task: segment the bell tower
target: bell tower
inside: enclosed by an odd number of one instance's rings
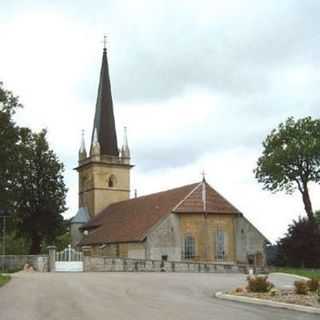
[[[91,141],[90,150],[88,155],[85,147],[84,136],[82,132],[82,139],[79,154],[79,160],[77,169],[79,176],[79,207],[87,207],[90,217],[93,217],[103,209],[112,203],[129,199],[130,195],[130,170],[133,166],[130,163],[130,152],[128,144],[127,129],[124,127],[124,140],[121,150],[118,149],[117,135],[116,133],[110,80],[106,46],[103,50],[102,63],[96,105]]]

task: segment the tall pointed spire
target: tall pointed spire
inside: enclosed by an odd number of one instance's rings
[[[105,45],[104,45],[102,61],[99,84],[95,115],[92,135],[91,144],[91,148],[92,148],[94,133],[96,127],[98,140],[100,144],[101,152],[102,155],[118,156],[119,154],[115,125],[112,96],[111,91],[111,87],[109,75],[109,70],[107,58],[107,51]]]

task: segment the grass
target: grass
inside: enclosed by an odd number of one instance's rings
[[[281,272],[286,273],[293,274],[310,278],[315,278],[319,280],[320,280],[320,269],[311,269],[299,268],[281,267],[276,267],[274,270],[274,272]]]
[[[7,283],[10,279],[10,276],[5,275],[1,275],[0,273],[0,287]]]

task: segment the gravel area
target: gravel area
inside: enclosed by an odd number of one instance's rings
[[[282,289],[278,291],[278,293],[274,296],[273,296],[269,293],[264,293],[244,292],[240,292],[232,291],[231,294],[239,296],[244,296],[261,299],[294,304],[316,307],[316,308],[320,308],[320,304],[318,301],[318,296],[316,293],[312,293],[310,292],[306,295],[296,294],[294,290],[292,289]]]

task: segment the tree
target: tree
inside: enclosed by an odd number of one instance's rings
[[[302,196],[305,210],[310,221],[314,220],[314,215],[308,187],[309,182],[319,183],[320,179],[320,120],[308,117],[297,120],[293,118],[288,118],[286,122],[282,123],[268,135],[263,144],[264,149],[262,155],[258,160],[255,175],[258,181],[264,184],[264,189],[270,190],[275,192],[280,191],[284,191],[291,193],[298,189]]]
[[[55,154],[49,147],[46,138],[46,131],[43,130],[39,133],[32,133],[30,129],[26,128],[20,128],[20,140],[18,158],[19,176],[18,176],[14,191],[16,195],[15,212],[14,216],[18,235],[25,236],[31,240],[30,254],[35,254],[39,253],[41,249],[41,243],[53,241],[56,237],[64,232],[64,226],[62,213],[66,210],[65,205],[66,188],[64,183],[62,174],[64,169],[63,165],[57,158]]]
[[[16,97],[10,92],[4,89],[0,81],[0,157],[0,208],[9,210],[14,200],[14,195],[12,191],[17,173],[17,146],[19,139],[19,129],[13,121],[12,116],[15,112],[17,108],[21,107],[17,97]]]
[[[283,238],[278,241],[278,245],[277,264],[295,267],[303,267],[316,268],[320,267],[320,231],[316,223],[305,218],[299,218],[299,220],[294,222],[290,225],[286,234]]]

